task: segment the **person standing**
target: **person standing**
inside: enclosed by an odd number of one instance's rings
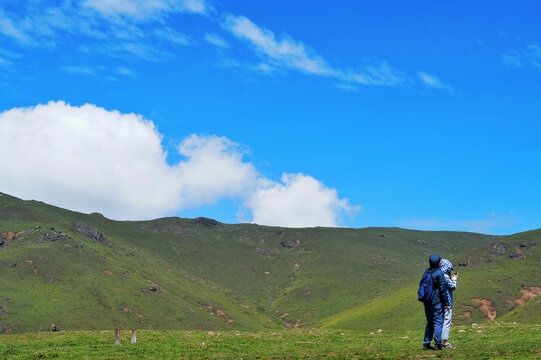
[[[440,270],[441,262],[441,256],[432,253],[429,258],[429,263],[430,267],[424,272],[431,275],[433,283],[432,290],[433,291],[431,299],[424,302],[425,313],[427,322],[424,335],[423,350],[442,350],[442,330],[444,314],[444,309],[449,309],[446,296],[445,297],[446,284],[443,272]],[[431,346],[432,337],[434,340],[434,347]]]
[[[441,265],[440,270],[443,272],[446,283],[445,295],[449,309],[445,309],[444,313],[444,317],[442,331],[442,335],[443,347],[450,349],[454,348],[449,342],[449,335],[452,317],[453,297],[453,292],[456,288],[457,284],[457,279],[458,275],[455,273],[451,278],[450,274],[452,269],[453,269],[452,264],[449,260],[445,259],[441,259]]]

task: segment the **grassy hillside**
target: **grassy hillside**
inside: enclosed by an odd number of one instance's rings
[[[188,220],[176,219],[164,219],[138,225],[144,230],[136,232],[139,237],[130,239],[133,243],[175,263],[180,264],[191,273],[217,285],[225,292],[288,325],[311,324],[336,312],[367,301],[390,289],[396,284],[422,269],[428,252],[437,250],[455,254],[460,254],[489,240],[489,237],[463,233],[429,233],[396,229],[333,229],[325,228],[303,229],[286,229],[248,225],[218,225],[203,227],[195,227]]]
[[[358,333],[360,332],[316,330],[291,330],[255,332],[150,331],[137,331],[137,344],[130,344],[130,331],[122,331],[120,345],[114,345],[114,331],[81,331],[54,333],[43,333],[8,335],[0,335],[0,358],[5,359],[185,359],[333,359],[411,359],[426,358],[521,359],[540,359],[539,336],[540,325],[493,324],[478,326],[466,326],[458,327],[453,342],[457,349],[439,351],[422,351],[422,333],[417,331]]]
[[[474,250],[467,254],[451,257],[460,276],[458,285],[454,295],[454,324],[489,322],[498,319],[531,323],[541,323],[539,298],[534,298],[541,293],[541,275],[540,271],[541,249],[541,229],[505,237]],[[386,329],[401,329],[422,328],[424,320],[423,305],[416,300],[416,292],[420,275],[410,279],[384,295],[374,298],[369,302],[334,315],[321,322],[326,327],[348,329],[372,329],[379,327]],[[397,317],[401,313],[407,313],[408,317]]]
[[[0,228],[2,246],[0,248],[0,289],[0,332],[48,330],[52,322],[61,329],[101,329],[117,327],[201,329],[260,329],[273,326],[271,322],[253,310],[221,292],[207,282],[185,271],[177,264],[171,263],[129,243],[129,238],[120,238],[109,232],[101,241],[78,232],[77,225],[84,221],[88,228],[93,229],[90,223],[107,221],[98,215],[83,215],[45,206],[39,203],[26,203],[3,195]],[[16,209],[10,219],[5,219],[11,204]]]
[[[463,232],[425,232],[391,228],[346,229],[338,228],[293,229],[245,224],[230,225],[203,218],[193,219],[168,218],[136,222],[121,222],[109,220],[98,214],[81,214],[34,201],[25,201],[3,194],[0,198],[0,253],[0,308],[0,332],[46,330],[52,322],[63,329],[104,329],[122,326],[161,329],[254,329],[323,325],[349,328],[400,327],[395,320],[395,298],[403,306],[410,301],[412,314],[417,314],[418,304],[409,300],[414,297],[417,278],[424,271],[428,254],[436,252],[445,257],[471,263],[465,269],[461,291],[481,289],[475,296],[483,298],[491,283],[486,281],[482,269],[491,270],[494,276],[521,271],[521,263],[529,270],[538,252],[523,260],[510,260],[510,266],[498,265],[509,253],[487,262],[486,245],[496,241],[524,241],[519,237],[504,238]],[[508,274],[503,283],[505,299],[516,299],[520,280]],[[472,310],[469,321],[483,318],[474,311],[480,305],[458,299],[461,312]],[[538,248],[521,248],[527,253]],[[377,311],[366,311],[371,307]]]

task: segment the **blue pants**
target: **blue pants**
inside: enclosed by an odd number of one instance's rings
[[[434,337],[435,345],[441,344],[442,329],[444,316],[442,304],[440,303],[434,305],[432,304],[425,304],[425,312],[427,323],[425,330],[424,339],[424,344],[430,344],[433,336]]]

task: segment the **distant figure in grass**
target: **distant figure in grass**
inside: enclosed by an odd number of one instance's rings
[[[443,273],[446,281],[446,289],[445,293],[449,310],[446,307],[444,314],[444,319],[443,324],[442,335],[443,347],[450,349],[454,348],[449,342],[449,335],[452,317],[453,295],[453,291],[456,290],[458,273],[456,273],[452,276],[450,276],[451,272],[453,269],[452,263],[446,259],[442,259],[440,269]]]
[[[424,335],[423,350],[442,350],[442,330],[444,315],[444,309],[451,310],[447,303],[446,292],[447,286],[443,272],[440,270],[441,262],[441,256],[432,253],[429,258],[429,262],[430,266],[423,275],[419,285],[418,295],[418,299],[424,303],[425,312],[427,323]],[[434,340],[434,347],[431,346],[432,337]]]

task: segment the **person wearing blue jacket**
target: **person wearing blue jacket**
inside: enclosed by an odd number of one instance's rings
[[[442,335],[443,347],[450,349],[454,348],[449,342],[449,335],[452,317],[453,297],[453,292],[457,286],[457,275],[450,276],[451,271],[453,267],[451,262],[446,259],[441,259],[441,265],[440,270],[444,273],[444,277],[446,281],[446,289],[445,294],[449,308],[444,311],[444,319],[442,331]]]
[[[441,256],[432,253],[429,258],[429,263],[430,267],[425,271],[432,275],[433,281],[433,287],[434,295],[432,300],[424,303],[425,312],[427,323],[425,330],[423,348],[425,350],[442,350],[442,329],[444,317],[444,309],[450,310],[449,309],[446,293],[446,287],[447,287],[444,275],[440,269],[441,263]],[[435,347],[431,346],[432,337],[434,339]]]

